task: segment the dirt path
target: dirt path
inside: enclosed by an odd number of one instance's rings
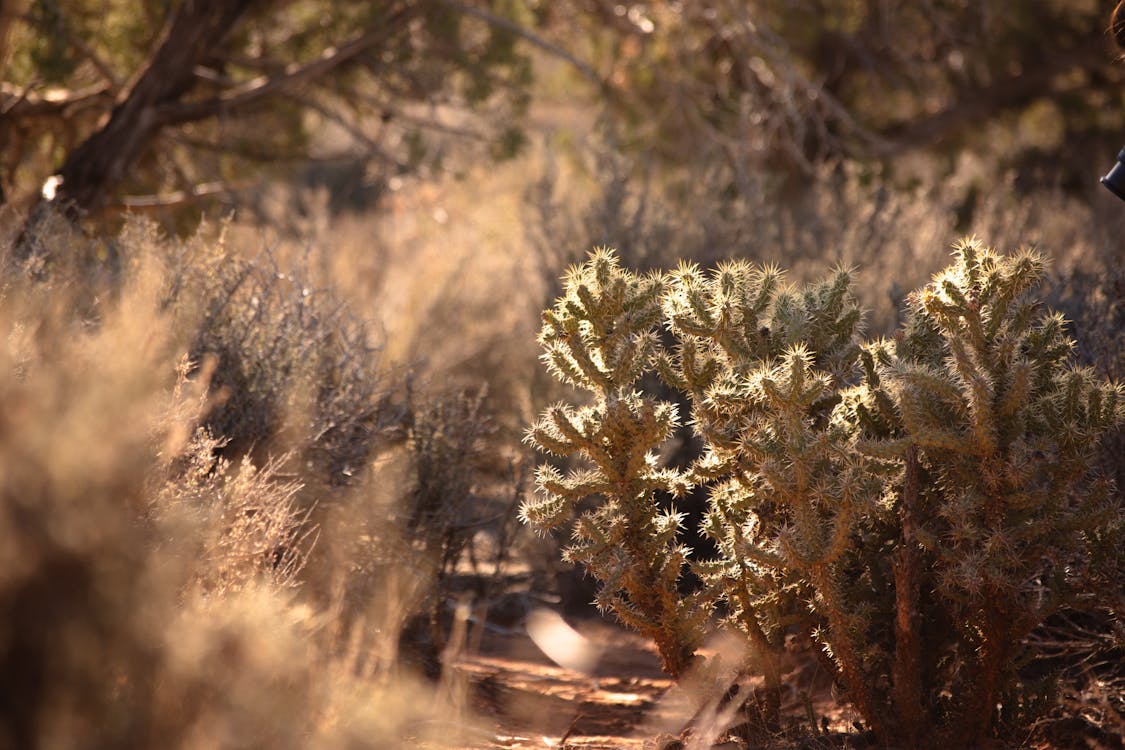
[[[486,632],[475,653],[461,657],[457,668],[468,680],[471,705],[477,714],[492,719],[492,739],[474,747],[516,750],[566,747],[613,750],[643,747],[647,735],[640,733],[672,684],[660,670],[658,657],[641,638],[596,620],[579,623],[578,630],[602,655],[589,674],[560,666],[545,655],[522,628],[506,633]]]
[[[675,685],[661,672],[656,651],[645,639],[602,620],[590,619],[570,624],[598,656],[588,669],[567,668],[550,659],[533,641],[526,628],[489,628],[470,634],[468,646],[455,663],[468,709],[477,717],[475,739],[464,745],[464,750],[632,750],[684,747],[657,743],[657,737],[676,738],[687,727],[706,726],[708,720],[698,720],[701,705],[706,706],[708,689],[688,684]],[[830,683],[808,652],[794,656],[788,670],[783,705],[784,736],[762,736],[749,742],[733,739],[721,730],[745,718],[731,711],[710,722],[715,731],[702,746],[730,750],[752,748],[820,750],[855,750],[866,746],[862,736],[853,732],[854,711],[835,702]],[[1105,711],[1071,706],[1072,716],[1019,743],[1017,747],[1038,750],[1123,750],[1125,740],[1112,726],[1102,727]],[[743,678],[739,683],[742,695],[753,694],[755,680]],[[704,654],[712,663],[719,650],[704,650]]]
[[[475,750],[536,750],[568,748],[572,750],[632,750],[654,746],[655,737],[678,735],[705,701],[705,690],[677,687],[661,672],[656,651],[645,639],[600,620],[588,620],[574,624],[577,630],[599,654],[596,664],[586,672],[560,666],[542,653],[523,628],[506,631],[488,631],[457,661],[457,671],[467,679],[469,702],[474,713],[485,718],[481,741],[470,746]],[[805,721],[809,711],[835,729],[843,729],[852,718],[834,706],[827,683],[800,667],[791,674],[794,689],[783,705],[792,722]],[[744,680],[742,688],[753,690],[753,680]]]

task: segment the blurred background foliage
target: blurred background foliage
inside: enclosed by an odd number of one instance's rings
[[[163,203],[198,203],[201,198],[253,191],[264,180],[328,170],[346,171],[351,164],[372,165],[382,178],[443,164],[450,153],[442,138],[477,144],[499,158],[510,154],[519,146],[519,133],[509,125],[526,109],[531,61],[517,48],[504,11],[439,2],[336,3],[296,0],[62,2],[33,0],[5,4],[2,14],[4,188],[17,201],[56,171],[64,178],[59,198],[77,203],[78,210],[141,208]]]
[[[669,155],[715,150],[733,162],[812,174],[823,162],[848,157],[908,177],[897,163],[910,154],[928,151],[939,157],[937,174],[948,173],[966,151],[990,157],[988,169],[1027,169],[1060,151],[1073,154],[1117,140],[1122,102],[1120,72],[1107,62],[1111,56],[1105,33],[1108,9],[1099,2],[842,2],[789,2],[654,3],[650,5],[588,4],[604,25],[613,74],[642,142]],[[1053,176],[1075,177],[1074,167],[1053,158]]]
[[[1121,66],[1115,65],[1106,32],[1109,9],[1095,0],[898,2],[885,0],[616,3],[604,1],[424,0],[352,3],[293,0],[188,1],[136,0],[15,0],[0,10],[0,65],[3,72],[0,180],[7,200],[23,206],[56,171],[73,184],[60,187],[82,210],[140,208],[173,202],[250,201],[263,180],[297,177],[311,182],[352,178],[376,199],[392,177],[442,169],[461,173],[481,157],[513,157],[525,143],[537,117],[527,118],[530,104],[607,114],[617,132],[616,147],[672,170],[723,165],[722,195],[748,190],[755,177],[767,174],[782,188],[796,190],[841,161],[861,164],[864,178],[915,184],[970,171],[965,201],[1002,174],[1027,190],[1051,184],[1078,190],[1118,141],[1123,99]],[[136,152],[100,177],[70,166],[66,159],[111,122],[128,120],[131,97],[145,113],[98,147]],[[92,198],[74,181],[101,180]]]

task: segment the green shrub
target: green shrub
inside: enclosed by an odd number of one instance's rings
[[[1071,364],[1073,347],[1061,316],[1043,313],[1030,293],[1044,277],[1044,261],[1032,252],[1003,257],[969,240],[958,245],[954,264],[911,297],[905,325],[892,340],[860,341],[862,317],[847,270],[800,289],[784,285],[777,270],[730,262],[707,276],[694,267],[642,277],[618,267],[614,254],[600,250],[566,277],[566,294],[544,317],[545,359],[558,378],[595,394],[590,407],[552,406],[528,435],[541,449],[557,455],[581,455],[595,466],[563,476],[549,465],[539,471],[540,496],[524,505],[524,518],[541,529],[553,528],[582,497],[601,500],[578,524],[569,556],[602,581],[603,601],[626,623],[657,639],[668,670],[676,675],[702,634],[707,603],[722,601],[727,619],[745,635],[769,689],[765,719],[776,725],[780,684],[779,661],[786,633],[795,628],[813,635],[829,656],[835,678],[875,734],[887,744],[971,746],[997,730],[1025,723],[1036,704],[1018,672],[1028,634],[1054,612],[1091,598],[1097,578],[1120,562],[1121,509],[1110,482],[1092,471],[1099,437],[1125,417],[1121,388]],[[654,502],[654,491],[680,493],[693,483],[709,489],[709,510],[703,525],[719,552],[693,565],[704,585],[695,596],[672,596],[688,552],[678,545],[679,517]],[[676,423],[675,409],[635,390],[640,376],[653,369],[691,402],[691,425],[705,452],[685,474],[660,468],[655,456]],[[664,347],[655,333],[663,321],[675,343]],[[641,591],[666,594],[647,610]],[[681,650],[677,660],[668,659],[670,633]]]

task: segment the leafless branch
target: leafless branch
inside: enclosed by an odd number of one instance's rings
[[[311,96],[304,96],[287,92],[285,97],[307,109],[314,111],[330,122],[334,123],[350,135],[355,141],[371,150],[379,150],[379,145],[375,142],[354,123],[340,113],[321,103]]]
[[[399,121],[407,123],[411,125],[438,133],[479,141],[486,140],[487,136],[483,133],[472,129],[441,122],[437,116],[431,117],[419,117],[399,110],[394,113],[394,118]]]
[[[97,105],[107,106],[112,104],[113,100],[112,92],[107,84],[100,84],[77,90],[52,89],[41,93],[34,92],[34,83],[18,89],[7,82],[0,82],[0,115],[16,118],[51,116],[67,111],[71,112]]]
[[[397,172],[405,171],[408,166],[376,144],[361,151],[346,150],[316,157],[303,154],[287,154],[280,152],[261,150],[225,143],[215,143],[201,139],[191,138],[178,133],[170,132],[164,136],[167,140],[190,149],[218,154],[234,156],[252,162],[267,164],[275,164],[282,163],[298,165],[337,164],[342,162],[371,161],[383,162]]]
[[[200,184],[186,190],[180,190],[162,194],[126,196],[116,202],[107,204],[106,209],[111,210],[144,211],[159,210],[197,202],[223,195],[229,195],[249,190],[256,187],[256,183],[248,181],[238,183],[214,182]]]
[[[299,104],[320,114],[343,129],[365,148],[361,153],[350,157],[354,159],[370,160],[377,159],[387,163],[399,171],[404,171],[408,168],[406,164],[394,158],[385,151],[381,145],[372,139],[357,126],[341,114],[322,104],[311,97],[303,97],[287,94],[291,99]]]

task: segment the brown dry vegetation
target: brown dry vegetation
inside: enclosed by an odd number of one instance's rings
[[[339,210],[356,186],[305,187],[280,180],[245,198],[233,219],[207,219],[187,234],[182,212],[125,218],[120,232],[85,233],[61,219],[46,221],[30,259],[12,254],[24,216],[9,204],[0,211],[0,748],[642,748],[860,748],[869,740],[806,642],[788,643],[781,733],[755,725],[754,696],[762,678],[737,671],[738,650],[718,637],[697,669],[676,688],[661,672],[654,646],[598,618],[590,582],[557,561],[563,539],[533,537],[515,518],[536,460],[520,443],[525,428],[545,405],[566,396],[542,371],[535,335],[565,268],[598,244],[616,247],[627,265],[644,268],[736,258],[783,265],[798,282],[838,265],[854,266],[873,334],[893,331],[902,298],[947,263],[950,243],[973,233],[997,248],[1038,247],[1053,260],[1048,302],[1070,318],[1078,359],[1119,382],[1125,379],[1125,206],[1103,191],[1022,180],[972,151],[950,163],[920,154],[903,160],[897,180],[884,180],[846,159],[828,161],[780,189],[765,172],[733,179],[720,159],[655,164],[571,91],[572,80],[548,62],[530,119],[531,145],[514,161],[460,160],[457,174],[434,172],[380,182],[381,199],[361,211]],[[1125,591],[1117,589],[1082,612],[1065,612],[1031,636],[1037,655],[1026,674],[1045,679],[1045,705],[1035,721],[996,739],[997,747],[1122,748],[1125,744]],[[1099,466],[1125,488],[1125,432],[1118,428],[1100,447]],[[562,612],[581,634],[540,628],[542,609]],[[668,460],[683,461],[694,448],[684,439],[668,447]],[[565,644],[553,661],[543,653],[544,638]]]
[[[302,237],[273,239],[246,225],[205,225],[188,240],[169,239],[152,224],[134,219],[116,239],[113,265],[100,244],[59,223],[35,274],[12,270],[4,288],[3,501],[3,722],[2,747],[71,746],[93,737],[103,747],[396,747],[403,743],[487,747],[542,747],[539,736],[576,747],[634,747],[681,730],[700,709],[713,722],[695,736],[723,740],[739,711],[705,704],[714,687],[668,703],[649,645],[584,626],[593,643],[612,651],[591,676],[549,664],[526,639],[526,614],[545,596],[575,611],[573,575],[550,563],[554,551],[512,526],[530,459],[517,448],[521,427],[554,393],[536,368],[533,332],[566,251],[613,239],[639,263],[738,256],[788,261],[797,275],[830,261],[858,265],[875,327],[889,327],[893,299],[941,264],[956,218],[936,193],[919,202],[909,194],[874,195],[852,181],[811,196],[788,216],[746,199],[728,216],[697,197],[687,202],[570,163],[561,169],[533,153],[526,162],[444,183],[405,188],[382,213],[323,222]],[[973,229],[998,240],[1056,246],[1056,302],[1073,316],[1083,358],[1118,378],[1122,370],[1120,324],[1121,269],[1110,267],[1122,221],[1114,205],[1045,194],[985,204]],[[1039,635],[1049,656],[1069,669],[1060,708],[1022,742],[1067,747],[1080,737],[1120,747],[1121,630],[1104,616],[1074,615]],[[767,741],[781,747],[862,744],[809,658],[795,645],[788,734]],[[1120,434],[1104,451],[1106,467],[1120,474]]]
[[[407,734],[423,738],[446,713],[434,694],[385,659],[395,650],[371,645],[390,638],[419,586],[399,555],[391,566],[393,524],[336,523],[315,471],[301,472],[294,453],[222,458],[224,443],[207,428],[207,416],[238,401],[232,385],[214,386],[237,363],[207,354],[195,362],[185,358],[205,321],[186,327],[170,283],[162,247],[145,227],[122,235],[122,268],[101,282],[55,267],[48,282],[8,284],[4,302],[3,553],[3,747],[41,746],[154,747],[388,747]],[[373,517],[381,500],[372,482],[362,503]],[[377,593],[357,594],[359,576],[376,581]],[[317,589],[301,582],[314,568],[324,582]],[[59,248],[82,241],[60,229]],[[277,319],[254,323],[268,330]]]

